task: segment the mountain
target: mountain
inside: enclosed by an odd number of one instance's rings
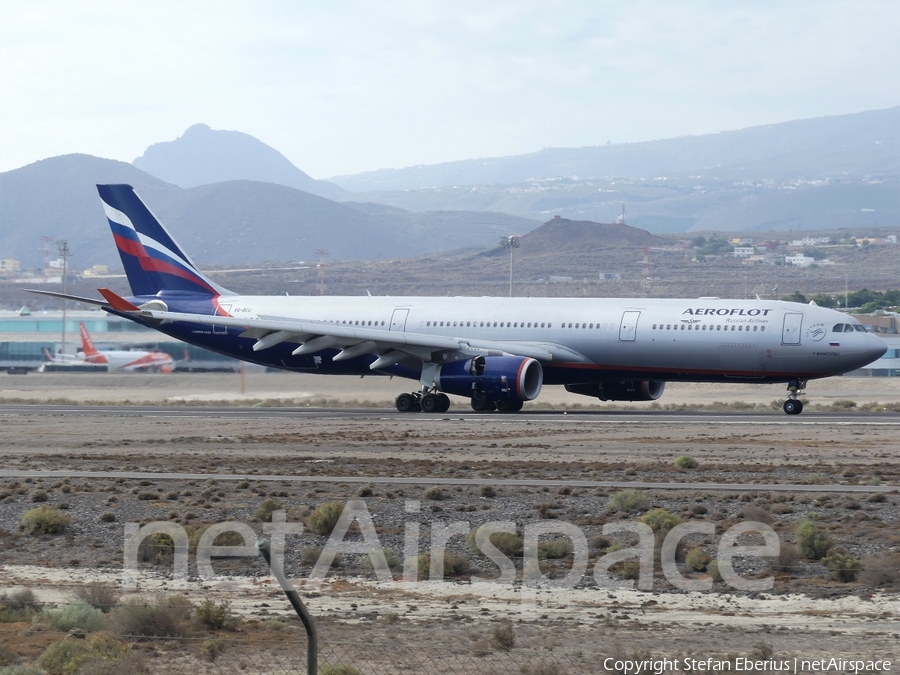
[[[346,191],[331,182],[313,179],[295,166],[281,153],[250,135],[235,131],[214,130],[204,124],[194,124],[182,136],[172,141],[153,144],[133,162],[134,166],[165,181],[184,188],[235,180],[247,180],[277,184],[329,198],[341,197]]]
[[[608,177],[645,178],[697,175],[734,180],[781,180],[798,177],[821,178],[840,176],[886,175],[896,177],[900,174],[900,106],[889,109],[795,121],[711,134],[645,142],[575,148],[553,148],[518,156],[467,160],[397,169],[385,169],[331,178],[332,182],[355,192],[398,191],[472,185],[521,184],[531,180],[576,177],[580,179]]]
[[[334,259],[400,258],[468,247],[481,247],[495,243],[500,235],[528,232],[540,223],[506,214],[461,212],[424,214],[370,204],[340,204],[319,196],[280,185],[250,181],[229,181],[183,189],[152,176],[127,163],[81,155],[68,155],[47,159],[0,175],[0,256],[17,258],[26,268],[39,266],[43,254],[42,235],[68,240],[76,268],[102,263],[118,268],[120,264],[94,184],[99,183],[130,183],[198,264],[245,264],[315,258],[317,249],[326,249]]]

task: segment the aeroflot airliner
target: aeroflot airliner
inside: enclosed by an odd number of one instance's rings
[[[250,362],[292,371],[328,374],[387,374],[418,380],[419,388],[396,398],[397,411],[445,412],[451,403],[448,394],[469,398],[474,411],[514,412],[539,395],[543,385],[564,385],[567,391],[604,400],[647,401],[659,399],[667,381],[694,382],[789,383],[783,412],[794,416],[804,409],[798,395],[808,380],[841,374],[864,366],[886,353],[886,345],[850,316],[814,305],[766,300],[684,299],[566,299],[516,298],[240,296],[223,288],[202,274],[129,185],[97,185],[133,294],[125,299],[101,288],[102,300],[37,291],[95,305],[189,343]]]

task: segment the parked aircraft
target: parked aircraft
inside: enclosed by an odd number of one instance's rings
[[[75,298],[192,344],[258,364],[294,371],[328,374],[388,374],[419,381],[417,390],[396,397],[398,411],[444,412],[450,405],[448,394],[470,398],[473,410],[511,412],[539,396],[543,385],[563,385],[570,392],[604,400],[647,401],[659,399],[667,382],[788,383],[784,413],[799,414],[804,407],[798,397],[808,380],[836,375],[863,367],[884,354],[887,346],[850,316],[819,306],[769,300],[692,299],[355,297],[242,296],[225,289],[203,274],[144,204],[129,185],[97,185],[133,294],[125,299],[106,289],[99,289],[104,299]]]
[[[171,372],[175,361],[169,354],[159,351],[127,350],[97,350],[84,323],[79,323],[80,332],[82,343],[82,352],[80,358],[86,363],[107,365],[109,372]]]

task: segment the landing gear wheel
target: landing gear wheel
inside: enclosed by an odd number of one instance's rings
[[[509,401],[510,400],[497,401],[497,410],[500,412],[517,412],[521,410],[523,406],[523,402],[518,400]]]
[[[783,407],[784,412],[789,415],[797,415],[801,413],[803,409],[803,403],[799,400],[793,399],[789,399],[784,402]]]
[[[398,396],[395,401],[395,405],[397,410],[402,413],[411,412],[415,410],[418,406],[415,397],[411,394],[405,393]]]
[[[489,410],[489,403],[486,399],[473,397],[471,400],[471,405],[472,409],[476,412],[485,412]]]
[[[436,412],[440,413],[444,413],[448,411],[450,407],[451,403],[449,397],[445,394],[441,393],[436,396],[438,404]]]
[[[433,394],[426,394],[421,397],[420,404],[421,410],[426,413],[438,412],[439,403],[437,395]]]

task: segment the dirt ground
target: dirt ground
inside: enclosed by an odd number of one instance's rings
[[[560,411],[537,418],[397,415],[386,406],[408,383],[383,378],[345,379],[246,373],[244,399],[386,403],[384,414],[277,414],[264,408],[236,415],[221,409],[187,417],[191,401],[232,401],[241,399],[239,375],[170,376],[56,375],[0,376],[0,400],[166,403],[167,409],[144,415],[96,410],[91,413],[0,405],[0,470],[97,471],[104,477],[0,476],[0,594],[28,586],[47,604],[70,602],[75,590],[94,580],[122,587],[124,524],[166,521],[196,533],[215,522],[238,521],[263,534],[258,508],[269,498],[287,510],[288,522],[306,522],[304,534],[288,538],[285,569],[306,594],[325,642],[374,642],[400,649],[485,655],[481,672],[508,672],[487,662],[505,657],[490,637],[500,622],[511,620],[518,643],[508,657],[526,664],[546,658],[576,665],[555,672],[598,672],[603,656],[650,653],[655,657],[772,654],[771,658],[900,658],[900,583],[876,583],[869,572],[848,583],[837,580],[821,561],[799,559],[788,570],[771,561],[748,558],[735,568],[749,577],[774,576],[771,592],[745,592],[717,581],[710,592],[680,592],[655,568],[652,590],[599,588],[589,572],[612,546],[629,542],[625,535],[603,535],[603,526],[636,521],[648,509],[626,514],[611,507],[616,488],[565,487],[565,481],[682,482],[684,489],[640,489],[650,508],[662,508],[688,522],[712,522],[716,535],[697,537],[690,543],[715,558],[718,539],[727,528],[750,518],[770,522],[782,543],[796,543],[798,523],[811,519],[842,550],[872,567],[900,552],[900,492],[900,436],[896,415],[849,415],[833,420],[809,417],[793,424],[779,412],[744,419],[739,413],[707,418],[660,412],[635,420]],[[573,589],[476,583],[498,570],[454,535],[446,550],[467,560],[469,569],[439,582],[382,584],[368,572],[358,533],[342,544],[340,564],[315,591],[304,583],[326,538],[309,532],[310,513],[324,502],[364,499],[382,545],[402,557],[408,524],[418,522],[417,552],[429,551],[438,528],[463,521],[466,531],[488,521],[511,520],[519,529],[531,523],[570,524],[580,528],[590,545],[588,576]],[[227,599],[244,624],[229,640],[301,639],[303,632],[257,558],[216,561],[226,589],[198,579],[193,565],[187,592],[193,601]],[[810,400],[899,401],[900,381],[835,377],[809,387]],[[670,385],[663,401],[689,404],[715,400],[767,404],[782,396],[782,387]],[[0,622],[0,640],[26,661],[61,634]],[[60,508],[72,521],[63,535],[27,535],[21,528],[23,513],[41,504]],[[173,591],[171,556],[142,552],[139,592]],[[427,478],[528,479],[530,485],[446,485],[436,491]],[[549,579],[564,578],[573,560],[564,557],[540,562]],[[785,491],[708,489],[703,483],[784,485]],[[420,478],[423,484],[341,482],[340,477]],[[126,478],[116,473],[135,472],[205,474],[196,478]],[[550,404],[582,399],[547,388]],[[699,461],[695,469],[678,469],[673,461],[684,454]],[[830,485],[860,487],[860,493],[830,492]],[[247,480],[217,480],[215,474],[246,474]],[[330,482],[304,481],[303,476],[336,477]],[[195,653],[187,645],[163,658]],[[272,619],[287,626],[276,635]]]

